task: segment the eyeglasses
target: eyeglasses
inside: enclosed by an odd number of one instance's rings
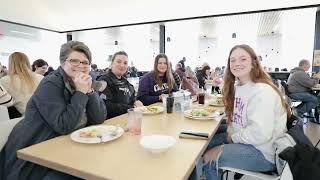
[[[90,64],[90,62],[88,61],[81,61],[77,59],[67,59],[67,61],[68,61],[72,64],[70,65],[79,66],[81,64],[83,64],[85,66],[89,66]]]

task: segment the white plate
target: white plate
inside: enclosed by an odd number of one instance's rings
[[[173,137],[165,135],[161,135],[153,134],[155,135],[143,136],[140,140],[140,145],[148,151],[152,153],[161,153],[166,151],[176,143],[176,141]]]
[[[73,141],[81,143],[92,144],[101,143],[111,141],[120,137],[124,132],[124,130],[120,127],[118,127],[110,125],[97,125],[95,126],[91,126],[84,128],[78,130],[72,133],[70,136]],[[101,134],[101,138],[97,137],[81,137],[80,134],[82,132],[89,132],[91,131],[96,131],[100,136]]]
[[[184,111],[184,116],[188,118],[199,120],[211,120],[216,118],[219,117],[219,113],[217,112],[212,113],[208,116],[202,117],[204,116],[193,116],[191,112],[193,111],[191,110],[188,110]]]
[[[136,111],[140,111],[144,114],[147,115],[151,115],[160,113],[164,112],[165,108],[161,106],[153,106],[152,104],[152,106],[157,108],[157,111],[156,112],[152,112],[146,111],[146,107],[144,106],[140,107],[136,107],[135,110]]]

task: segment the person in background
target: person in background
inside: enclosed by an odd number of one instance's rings
[[[206,62],[204,62],[201,67],[201,69],[202,69],[207,66],[209,66],[210,67],[208,63]]]
[[[220,167],[229,167],[251,171],[262,172],[275,171],[275,161],[274,163],[275,150],[273,147],[273,143],[278,136],[286,131],[287,114],[291,113],[281,93],[262,68],[253,49],[247,45],[237,45],[232,48],[229,55],[225,75],[223,91],[223,101],[225,105],[225,111],[228,118],[228,122],[232,127],[233,131],[227,132],[226,125],[219,127],[219,132],[213,138],[209,144],[204,156],[204,167],[205,175],[207,180],[213,180],[220,179],[221,173]]]
[[[132,66],[131,69],[130,73],[130,77],[138,77],[138,71],[136,67],[134,66]]]
[[[187,76],[185,72],[183,71],[182,66],[179,62],[176,66],[176,72],[179,76],[181,80],[182,86],[181,84],[181,88],[184,90],[188,90],[191,94],[191,95],[195,95],[197,90],[198,89],[194,89],[194,84],[192,80],[187,78]]]
[[[179,76],[176,72],[177,71],[174,71],[172,67],[173,67],[171,61],[169,64],[172,75],[173,75],[174,81],[178,88],[180,87],[182,82],[181,81],[180,77]]]
[[[37,87],[43,77],[42,75],[36,73],[31,71],[28,57],[24,53],[18,52],[13,52],[9,57],[9,68],[8,75],[0,79],[0,82],[3,86],[12,96],[15,102],[14,106],[21,115],[24,115],[25,113],[27,103]],[[16,116],[17,117],[21,116],[18,113]]]
[[[182,60],[179,61],[178,64],[181,64],[181,69],[184,73],[185,71],[185,66],[186,58],[184,57],[183,56]]]
[[[166,55],[164,54],[161,54],[157,55],[154,61],[154,66],[153,71],[150,72],[144,75],[141,79],[139,85],[137,98],[145,105],[149,105],[157,102],[161,102],[162,100],[162,94],[168,94],[177,91],[178,89],[174,81],[172,73],[168,66],[169,66],[169,61]]]
[[[0,78],[1,78],[7,75],[7,70],[3,67],[5,66],[2,66],[1,62],[0,65]]]
[[[222,66],[221,69],[220,73],[220,77],[223,79],[224,78],[225,66]]]
[[[107,87],[100,96],[104,99],[105,104],[108,109],[107,119],[126,113],[129,108],[138,107],[143,106],[142,101],[136,100],[135,95],[135,91],[133,85],[128,82],[124,76],[126,72],[128,65],[128,57],[127,53],[123,51],[119,51],[114,54],[112,58],[111,69],[106,75],[102,75],[98,80],[107,82]]]
[[[209,66],[205,66],[200,70],[202,71],[198,71],[197,75],[196,75],[199,82],[199,88],[204,88],[202,89],[206,90],[205,84],[207,80],[209,80],[210,71],[210,67]]]
[[[41,179],[45,180],[56,179],[54,180],[77,179],[75,177],[29,162],[17,158],[17,150],[60,136],[69,134],[78,129],[91,125],[100,124],[104,122],[106,115],[106,108],[103,101],[99,97],[97,93],[93,91],[91,86],[92,82],[89,75],[89,71],[91,60],[91,53],[88,47],[81,42],[74,41],[70,41],[61,46],[60,55],[60,67],[45,78],[41,82],[28,104],[25,116],[13,129],[4,147],[0,153],[0,179],[4,180],[23,179]]]
[[[96,64],[91,64],[91,72],[90,70],[89,74],[92,78],[92,80],[96,80],[99,75],[100,75],[98,71],[97,72],[98,69]]]
[[[214,72],[211,73],[211,78],[213,82],[212,90],[213,92],[217,92],[220,93],[220,89],[219,85],[220,86],[222,82],[221,76],[220,78],[220,74],[221,70],[220,67],[216,67]]]
[[[49,66],[46,73],[45,72],[44,76],[50,75],[49,74],[54,71],[53,67]]]
[[[319,83],[320,75],[320,73],[315,74],[314,77],[310,77],[306,72],[310,69],[310,64],[308,60],[302,59],[299,63],[299,67],[297,67],[291,70],[290,73],[287,84],[288,84],[288,90],[290,94],[288,95],[292,98],[296,100],[300,100],[303,102],[295,108],[299,116],[303,116],[304,113],[309,113],[310,115],[312,114],[311,110],[315,108],[317,104],[317,98],[315,95],[311,94],[311,88],[317,84]]]
[[[44,75],[47,71],[48,67],[48,63],[42,59],[38,59],[34,61],[32,65],[32,71],[43,76],[44,76]]]
[[[186,72],[187,78],[192,80],[197,86],[198,88],[199,83],[197,78],[195,74],[192,70],[190,66],[187,66],[186,68]]]

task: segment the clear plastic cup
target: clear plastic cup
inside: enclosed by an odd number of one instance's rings
[[[129,133],[131,133],[133,135],[140,135],[141,133],[141,127],[142,119],[143,115],[141,111],[135,111],[134,108],[130,108],[129,110],[128,108],[128,127]]]

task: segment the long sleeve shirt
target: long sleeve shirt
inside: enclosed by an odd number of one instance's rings
[[[270,85],[262,83],[257,83],[249,82],[241,86],[237,85],[235,90],[234,109],[232,117],[232,122],[233,132],[231,136],[233,142],[236,143],[250,144],[252,145],[262,152],[266,159],[274,163],[274,157],[275,151],[272,145],[276,137],[277,137],[282,133],[286,131],[286,126],[287,116],[285,108],[282,106],[281,99],[279,95]]]
[[[142,77],[139,83],[139,85],[137,99],[141,101],[144,105],[149,105],[158,102],[160,102],[159,96],[162,94],[168,94],[170,90],[172,93],[173,92],[177,91],[177,87],[175,83],[173,89],[171,89],[171,91],[168,86],[166,77],[164,76],[160,78],[162,81],[162,86],[157,85],[155,79],[154,75],[155,76],[153,72],[149,72]]]

